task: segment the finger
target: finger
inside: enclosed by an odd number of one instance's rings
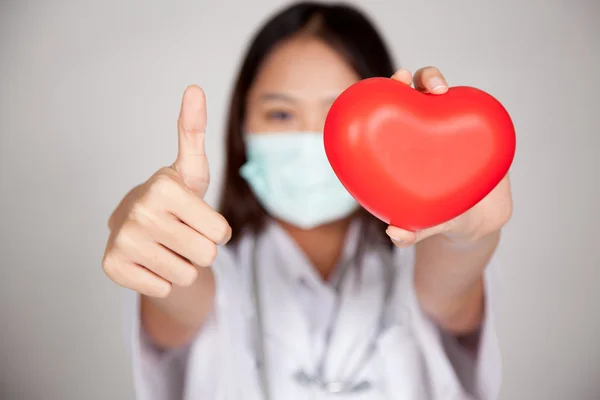
[[[410,86],[411,85],[413,80],[411,72],[406,69],[399,69],[392,77],[392,79],[396,80]]]
[[[224,245],[231,239],[232,231],[230,226],[224,217],[203,201],[195,207],[180,207],[174,215],[183,221],[189,226],[213,242],[220,245]]]
[[[196,279],[198,274],[197,269],[188,261],[158,243],[156,243],[143,251],[137,254],[137,258],[132,259],[138,264],[153,272],[164,279],[176,285],[184,287],[190,286]]]
[[[414,88],[422,92],[436,94],[442,94],[448,92],[448,85],[445,78],[442,74],[437,68],[433,67],[425,67],[420,69],[415,73],[414,78]]]
[[[407,247],[434,235],[446,232],[448,229],[448,224],[442,224],[433,227],[413,232],[409,231],[393,226],[389,226],[386,231],[386,232],[397,247]]]
[[[202,267],[207,267],[212,265],[218,253],[217,245],[213,242],[188,226],[173,218],[164,222],[164,226],[157,233],[155,239],[164,246],[173,252],[188,260],[194,265]]]
[[[187,260],[169,250],[160,244],[153,241],[145,229],[132,227],[128,231],[127,237],[120,240],[125,240],[128,242],[120,247],[121,251],[128,260],[144,267],[164,279],[179,286],[189,286],[196,280],[198,273],[197,269]]]
[[[135,263],[123,259],[113,260],[113,264],[104,264],[105,271],[112,281],[121,286],[135,291],[146,296],[163,298],[168,296],[171,291],[172,287],[171,283],[143,267]]]
[[[169,191],[169,197],[165,200],[169,203],[167,208],[172,215],[176,217],[190,227],[216,244],[224,245],[230,240],[232,233],[231,228],[225,218],[201,198],[186,190],[179,184],[179,190],[175,189]]]
[[[416,232],[412,232],[396,227],[390,225],[387,229],[386,232],[394,244],[399,247],[407,247],[415,243],[417,238]]]
[[[188,87],[184,93],[178,122],[178,155],[173,167],[183,179],[184,183],[199,196],[203,197],[208,189],[209,181],[209,175],[208,162],[205,150],[206,110],[206,102],[204,93],[200,87],[192,85]]]

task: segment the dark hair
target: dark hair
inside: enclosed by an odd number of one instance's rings
[[[247,95],[262,62],[272,49],[282,41],[304,31],[326,43],[341,54],[362,79],[373,77],[391,77],[395,71],[391,57],[383,40],[374,26],[366,16],[354,7],[341,4],[326,5],[315,2],[300,2],[286,8],[270,18],[258,32],[251,42],[234,87],[229,111],[226,142],[226,155],[225,180],[221,198],[220,211],[230,224],[233,234],[231,244],[235,242],[246,229],[258,234],[267,219],[267,214],[244,179],[239,175],[239,170],[246,161],[246,152],[242,134]],[[385,233],[385,224],[361,208],[356,217],[362,219],[365,239],[377,241],[383,240],[392,245]]]

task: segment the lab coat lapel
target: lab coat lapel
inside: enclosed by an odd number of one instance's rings
[[[326,364],[327,369],[325,372],[328,379],[338,379],[343,381],[361,363],[365,362],[364,357],[371,342],[379,329],[378,324],[381,310],[383,306],[384,278],[382,272],[382,266],[377,257],[366,254],[361,266],[360,275],[356,266],[352,266],[342,286],[340,310],[331,341],[329,355]]]
[[[290,354],[289,364],[297,368],[307,368],[310,364],[312,357],[308,322],[300,305],[295,297],[295,276],[284,273],[283,270],[291,264],[302,262],[295,253],[295,249],[285,244],[285,238],[280,237],[285,233],[275,227],[271,227],[259,247],[258,262],[258,276],[261,288],[262,303],[261,307],[264,317],[265,341],[270,342],[267,348],[273,350],[279,348],[283,351]],[[276,359],[281,359],[280,354],[271,354]],[[274,246],[280,247],[275,251]],[[288,257],[284,258],[285,253]]]

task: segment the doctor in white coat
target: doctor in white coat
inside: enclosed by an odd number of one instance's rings
[[[424,231],[410,232],[382,223],[362,209],[344,189],[331,170],[323,150],[322,129],[330,103],[341,91],[360,79],[375,76],[390,76],[419,90],[443,96],[448,87],[441,73],[434,67],[422,68],[413,75],[407,70],[394,71],[390,55],[376,29],[360,11],[346,6],[298,3],[274,15],[256,34],[244,59],[231,101],[227,138],[226,173],[221,206],[216,211],[203,200],[210,178],[204,143],[206,121],[205,96],[198,86],[190,86],[184,93],[178,125],[179,153],[174,165],[160,169],[144,183],[129,192],[109,219],[110,234],[103,262],[105,273],[116,283],[133,290],[127,319],[137,397],[144,400],[339,399],[367,400],[496,399],[500,388],[500,358],[494,323],[498,271],[493,257],[502,227],[512,214],[508,176],[479,204],[456,219]]]

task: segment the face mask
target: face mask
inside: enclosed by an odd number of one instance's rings
[[[333,171],[328,161],[323,144],[323,134],[318,132],[289,132],[285,133],[254,133],[245,135],[247,161],[240,170],[240,174],[248,183],[264,208],[273,216],[304,229],[308,229],[346,217],[358,208],[358,204],[342,185]]]

